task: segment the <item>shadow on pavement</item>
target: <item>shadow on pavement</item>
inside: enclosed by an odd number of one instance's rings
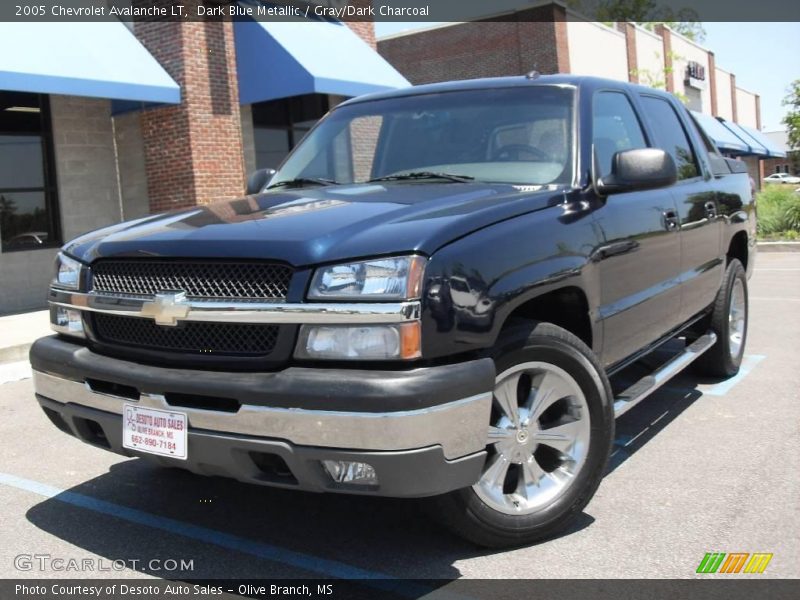
[[[57,496],[33,506],[25,515],[32,524],[76,547],[111,561],[122,559],[141,572],[170,579],[197,578],[244,578],[319,577],[331,572],[325,561],[332,561],[376,574],[402,578],[451,580],[462,576],[454,561],[493,554],[499,551],[477,548],[442,529],[427,513],[428,501],[309,493],[249,485],[230,480],[199,476],[181,470],[156,467],[138,458],[113,465],[108,472],[67,490],[61,499]],[[202,527],[221,537],[235,536],[244,543],[265,544],[278,551],[276,561],[253,552],[235,550],[142,525],[79,506],[68,500],[75,494],[178,521],[189,527]],[[194,559],[193,570],[165,572],[147,566],[151,559]],[[281,561],[281,552],[294,556],[299,554],[320,565],[321,571],[299,568],[291,560]],[[593,518],[583,513],[563,535],[569,535],[593,523]]]
[[[158,468],[143,460],[135,459],[114,464],[108,472],[72,488],[68,492],[180,522],[186,526],[203,528],[212,537],[201,541],[78,506],[56,496],[31,508],[26,515],[32,524],[72,545],[111,561],[121,559],[140,572],[169,579],[194,578],[250,578],[313,577],[332,573],[326,560],[374,574],[404,578],[451,580],[461,577],[456,561],[502,552],[477,548],[447,532],[428,514],[429,500],[406,500],[330,494],[317,494],[249,485],[226,479],[202,477],[177,469]],[[692,374],[681,375],[617,420],[616,440],[606,474],[616,470],[702,396]],[[150,559],[194,559],[193,570],[166,572],[149,567]],[[612,382],[618,388],[641,377],[653,365],[637,363],[616,376]],[[235,536],[246,548],[239,552],[213,543],[214,536]],[[570,535],[590,525],[594,519],[584,512],[562,536]],[[269,556],[246,549],[247,543],[268,545],[274,553]],[[306,557],[305,568],[290,560],[281,560],[281,554]]]

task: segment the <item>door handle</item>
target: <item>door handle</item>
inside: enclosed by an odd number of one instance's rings
[[[675,210],[667,210],[662,213],[663,220],[665,229],[669,231],[673,231],[679,229],[679,218]]]
[[[717,215],[717,210],[715,202],[709,201],[704,204],[706,215],[709,219],[714,219]]]

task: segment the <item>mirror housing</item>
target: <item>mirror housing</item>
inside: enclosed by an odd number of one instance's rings
[[[277,172],[275,169],[267,168],[265,169],[259,169],[255,171],[248,177],[246,189],[246,194],[250,195],[262,192],[272,179]]]
[[[611,174],[604,178],[597,178],[596,189],[599,194],[603,195],[660,188],[674,184],[677,180],[677,168],[671,155],[661,149],[655,148],[639,148],[615,153],[612,162],[612,169]]]

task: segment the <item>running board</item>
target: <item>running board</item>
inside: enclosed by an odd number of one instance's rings
[[[681,353],[666,363],[657,370],[641,379],[629,387],[616,397],[614,403],[614,410],[615,418],[619,417],[659,388],[674,376],[684,369],[701,355],[708,350],[715,344],[717,337],[714,332],[709,331],[684,349]]]

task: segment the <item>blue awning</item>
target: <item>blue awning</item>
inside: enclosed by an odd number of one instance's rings
[[[0,22],[0,90],[95,97],[137,102],[180,103],[180,88],[122,22],[42,22]]]
[[[756,129],[743,125],[739,125],[739,127],[760,145],[766,149],[768,156],[777,158],[786,157],[786,152],[768,137]]]
[[[240,102],[246,104],[312,93],[332,94],[350,97],[409,86],[409,82],[344,23],[321,21],[281,22],[256,21],[247,19],[234,22],[234,29]]]
[[[721,151],[734,154],[747,154],[751,153],[751,147],[714,117],[695,111],[690,111],[700,126],[717,147]]]
[[[730,131],[740,139],[748,146],[749,150],[747,154],[761,156],[769,156],[767,149],[745,131],[741,126],[736,123],[719,118],[717,119]]]

